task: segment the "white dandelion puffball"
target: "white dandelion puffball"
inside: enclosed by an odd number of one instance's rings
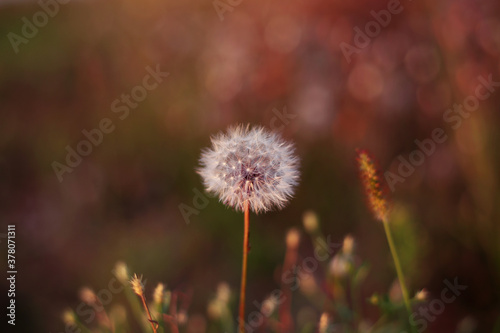
[[[223,203],[243,212],[246,201],[250,209],[257,213],[275,208],[281,209],[292,196],[299,179],[299,173],[298,168],[299,160],[294,154],[294,149],[293,145],[282,140],[280,136],[261,127],[240,126],[228,128],[227,133],[220,133],[211,138],[212,147],[203,151],[200,160],[201,166],[198,171],[202,178],[207,191],[218,195]]]

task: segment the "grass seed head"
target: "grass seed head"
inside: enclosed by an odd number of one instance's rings
[[[71,326],[76,324],[76,318],[75,314],[72,310],[68,309],[70,310],[65,310],[62,315],[62,319],[65,324]]]
[[[286,242],[287,248],[291,249],[295,249],[299,246],[300,238],[300,233],[298,229],[296,228],[291,228],[287,233],[286,238]]]
[[[141,276],[137,276],[137,274],[134,274],[133,278],[130,280],[130,284],[131,284],[133,290],[137,295],[142,297],[144,294],[144,284],[142,281],[142,274]]]
[[[124,262],[118,261],[120,262],[117,262],[114,269],[114,273],[115,275],[122,284],[125,285],[128,283],[130,277],[129,276],[128,268],[126,264]]]
[[[316,214],[312,211],[306,211],[303,216],[303,224],[305,229],[308,233],[313,234],[317,232],[319,227],[318,218]]]
[[[367,151],[363,150],[358,150],[357,159],[361,178],[367,198],[369,208],[376,219],[380,221],[387,221],[389,210],[388,203],[385,197],[383,188],[377,168],[374,161]]]
[[[85,303],[89,305],[91,305],[96,304],[97,300],[97,297],[94,291],[91,289],[87,287],[83,287],[80,291],[79,296],[80,294],[80,299]]]
[[[155,305],[159,305],[163,303],[164,289],[164,284],[160,283],[159,283],[155,289],[153,293],[153,301]]]

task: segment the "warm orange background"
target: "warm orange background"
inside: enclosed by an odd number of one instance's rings
[[[29,2],[0,4],[0,233],[6,232],[6,224],[17,225],[17,332],[62,332],[61,310],[78,305],[78,289],[85,284],[98,290],[108,284],[115,261],[125,260],[134,272],[146,274],[149,289],[162,280],[171,288],[195,288],[191,312],[202,314],[219,281],[227,281],[235,291],[239,286],[242,216],[213,200],[186,224],[177,206],[182,203],[192,205],[193,189],[203,189],[195,170],[201,149],[209,144],[209,136],[237,122],[281,127],[275,118],[286,111],[290,115],[281,129],[284,137],[296,143],[303,176],[294,199],[284,211],[251,217],[252,250],[249,260],[249,297],[261,300],[278,285],[273,273],[283,260],[285,232],[292,226],[301,227],[301,216],[306,209],[314,209],[321,218],[323,233],[339,240],[349,232],[357,239],[360,257],[372,264],[364,293],[385,292],[395,278],[382,228],[367,211],[355,165],[355,148],[368,148],[384,171],[397,172],[400,155],[407,158],[417,147],[414,141],[429,138],[435,128],[442,128],[448,137],[405,182],[397,184],[391,196],[394,204],[415,229],[411,242],[417,247],[403,257],[413,291],[424,288],[439,295],[443,279],[459,277],[470,289],[430,325],[429,332],[454,332],[457,322],[469,315],[478,321],[478,332],[490,332],[500,310],[500,198],[499,91],[495,92],[456,127],[442,118],[447,109],[474,93],[480,75],[500,81],[500,7],[498,1],[404,1],[402,11],[348,63],[340,50],[341,42],[353,44],[354,27],[362,27],[373,18],[369,11],[386,9],[387,1],[243,1],[220,19],[211,1],[111,1],[76,1],[60,6],[59,12],[15,53],[7,35],[12,31],[20,36],[24,17],[31,19],[41,6]],[[85,138],[81,131],[95,129],[103,118],[111,119],[116,128],[59,183],[51,163],[64,163],[67,145],[74,148]],[[171,73],[122,121],[111,109],[113,101],[142,83],[148,66]],[[305,237],[300,251],[305,256],[312,254],[312,245]],[[366,304],[366,317],[377,318],[377,310]],[[2,240],[1,268],[5,267],[5,245]],[[294,307],[298,310],[308,302],[299,297]],[[2,295],[7,284],[2,278]]]

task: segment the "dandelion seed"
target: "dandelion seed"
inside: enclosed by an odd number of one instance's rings
[[[198,171],[202,177],[207,191],[217,194],[223,203],[243,212],[245,203],[248,202],[250,209],[257,213],[283,207],[293,194],[299,178],[298,159],[294,154],[293,145],[285,142],[276,134],[267,131],[261,127],[251,128],[247,126],[230,127],[227,133],[220,133],[212,138],[212,147],[203,151],[200,161],[201,166]],[[223,175],[222,179],[217,177],[219,173]]]

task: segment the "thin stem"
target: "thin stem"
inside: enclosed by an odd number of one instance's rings
[[[395,266],[398,278],[402,293],[406,309],[408,313],[408,318],[412,317],[411,316],[411,309],[408,291],[404,280],[404,276],[402,270],[399,258],[396,250],[391,231],[389,227],[388,220],[384,218],[383,223],[385,232]],[[410,326],[413,332],[417,331],[410,321]]]
[[[154,333],[157,333],[157,330],[158,322],[157,322],[153,320],[148,307],[144,296],[142,295],[141,294],[141,299],[144,307],[148,316],[148,319],[151,324]]]
[[[138,323],[142,324],[141,325],[142,332],[147,332],[148,330],[147,326],[145,325],[144,324],[143,317],[143,313],[141,309],[141,305],[137,298],[137,294],[130,288],[125,288],[125,294],[134,315]]]
[[[241,278],[240,301],[239,308],[239,333],[245,333],[245,305],[246,285],[247,263],[248,247],[249,225],[249,208],[248,201],[246,201],[244,207],[244,227],[243,250],[242,275]]]

